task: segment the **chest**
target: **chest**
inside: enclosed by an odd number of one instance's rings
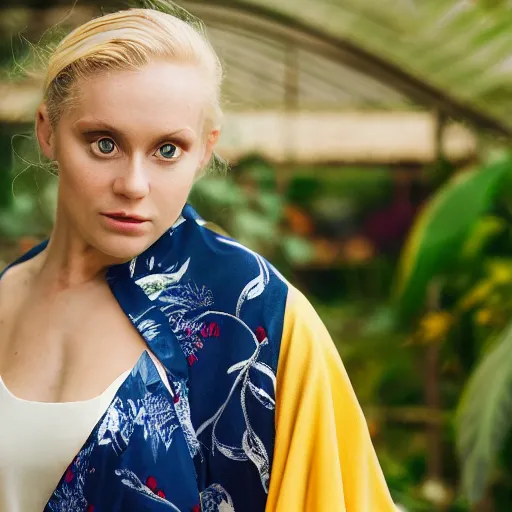
[[[143,340],[111,293],[106,283],[94,283],[72,291],[48,296],[35,290],[11,296],[12,300],[0,304],[0,375],[13,393],[26,399],[46,401],[71,401],[88,399],[100,394],[117,376],[133,366],[146,346]]]

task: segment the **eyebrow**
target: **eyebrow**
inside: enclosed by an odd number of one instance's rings
[[[123,141],[125,141],[129,138],[124,133],[107,122],[99,119],[91,118],[81,118],[72,124],[73,128],[85,129],[85,133],[89,135],[100,135],[111,134]],[[169,140],[173,140],[180,137],[182,141],[190,145],[196,140],[196,135],[193,129],[188,126],[172,131],[156,138],[154,144],[158,144]],[[88,125],[92,129],[86,129]]]

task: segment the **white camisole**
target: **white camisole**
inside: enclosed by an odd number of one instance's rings
[[[21,399],[15,396],[9,391],[0,376],[0,512],[41,512],[44,508],[65,471],[88,437],[96,424],[107,409],[118,390],[130,372],[130,369],[117,378],[101,395],[90,400],[60,403],[35,402]]]

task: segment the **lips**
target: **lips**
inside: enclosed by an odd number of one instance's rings
[[[107,217],[120,222],[131,223],[135,224],[140,223],[147,222],[149,219],[136,215],[129,214],[122,212],[115,212],[113,213],[102,213],[103,216]]]

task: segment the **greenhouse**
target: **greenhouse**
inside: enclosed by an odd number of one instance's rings
[[[224,120],[217,152],[228,165],[228,172],[214,170],[196,184],[189,199],[213,229],[226,234],[264,255],[292,282],[309,295],[332,335],[358,395],[393,498],[405,511],[498,512],[512,509],[511,421],[512,333],[509,324],[512,311],[512,155],[512,1],[503,0],[187,0],[172,8],[175,14],[189,20],[201,19],[224,68],[223,100]],[[53,226],[58,179],[43,165],[33,137],[34,114],[41,100],[42,81],[34,66],[59,37],[93,17],[127,6],[122,1],[5,0],[0,9],[0,267],[48,236]],[[161,7],[166,0],[147,0],[144,5]]]

